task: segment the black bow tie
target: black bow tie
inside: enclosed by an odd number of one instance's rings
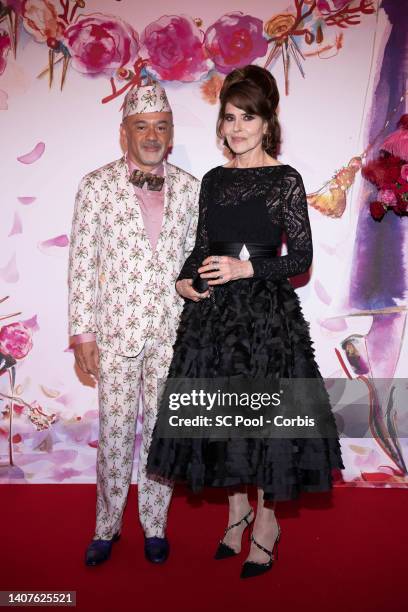
[[[141,189],[146,182],[149,190],[156,191],[161,191],[164,183],[165,178],[154,174],[135,169],[132,173],[129,180],[134,185]]]

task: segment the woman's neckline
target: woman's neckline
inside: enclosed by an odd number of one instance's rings
[[[220,165],[219,167],[226,170],[253,170],[257,169],[257,170],[269,168],[274,168],[285,167],[289,165],[287,164],[277,164],[271,165],[273,164],[269,165],[259,166],[241,167],[237,167],[229,166],[231,167]]]

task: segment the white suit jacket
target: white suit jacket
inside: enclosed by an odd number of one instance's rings
[[[175,282],[185,260],[194,246],[198,214],[198,201],[200,181],[180,168],[165,162],[165,188],[163,222],[156,250],[153,251],[146,233],[139,205],[133,186],[129,181],[129,172],[125,156],[86,175],[80,183],[76,198],[70,246],[68,282],[69,292],[69,335],[95,332],[99,347],[123,356],[135,356],[141,351],[147,338],[158,337],[164,341],[174,343],[183,301],[175,290]]]

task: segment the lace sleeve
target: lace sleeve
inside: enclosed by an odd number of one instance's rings
[[[254,271],[254,278],[262,278],[268,280],[277,280],[297,275],[306,272],[311,264],[313,256],[312,238],[308,212],[308,208],[303,181],[299,173],[293,169],[283,177],[280,192],[282,211],[282,224],[286,234],[288,254],[281,257],[256,259],[251,261]]]
[[[206,221],[206,216],[208,204],[209,180],[208,173],[202,178],[199,200],[199,214],[197,226],[196,238],[194,248],[185,262],[177,279],[178,280],[195,278],[198,269],[201,265],[203,260],[207,257],[209,249],[208,246],[208,239]]]

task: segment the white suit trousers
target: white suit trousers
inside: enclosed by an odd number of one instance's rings
[[[143,417],[142,442],[139,456],[138,489],[139,518],[146,537],[164,537],[168,510],[172,493],[172,483],[161,479],[153,480],[148,478],[146,472],[146,463],[153,430],[157,416],[157,379],[166,378],[172,355],[172,347],[162,341],[148,339],[143,349],[136,357],[127,357],[104,351],[100,351],[99,406],[99,444],[97,454],[97,490],[96,529],[94,539],[108,539],[121,530],[122,517],[131,480],[140,394],[143,398]]]

